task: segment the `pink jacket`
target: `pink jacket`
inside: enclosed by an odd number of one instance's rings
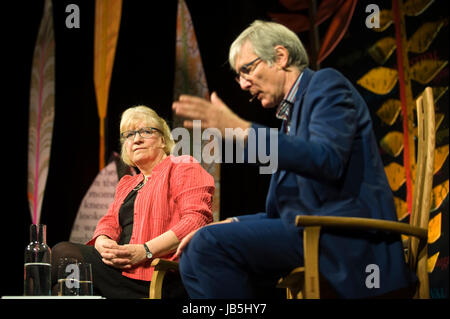
[[[134,216],[133,231],[130,244],[141,244],[150,240],[169,230],[173,231],[180,240],[192,231],[213,221],[211,209],[213,196],[215,188],[213,177],[201,167],[195,159],[189,156],[183,156],[175,157],[170,155],[154,168],[151,176],[147,182],[138,192],[134,206]],[[107,213],[101,218],[97,226],[93,237],[87,244],[93,246],[98,235],[105,235],[118,242],[121,231],[118,215],[120,207],[126,197],[143,179],[143,174],[133,176],[128,175],[121,178],[117,186],[114,201],[109,208]],[[136,279],[150,281],[153,271],[149,261],[121,273],[125,276]],[[173,253],[161,257],[168,258],[172,257]]]

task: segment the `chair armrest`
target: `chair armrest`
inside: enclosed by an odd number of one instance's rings
[[[179,267],[179,263],[175,261],[171,261],[166,259],[158,258],[156,258],[152,261],[151,266],[156,268],[154,269],[157,270],[169,270],[178,271]]]
[[[149,296],[150,299],[161,299],[162,295],[162,289],[163,281],[167,271],[174,271],[178,272],[179,267],[179,263],[174,261],[166,260],[168,259],[155,258],[150,265],[154,267],[152,278],[150,285]]]
[[[414,236],[423,239],[427,239],[428,234],[428,230],[423,228],[411,226],[411,225],[400,222],[366,218],[348,217],[324,216],[316,216],[296,215],[296,226],[318,226],[326,228],[341,228],[381,230]]]

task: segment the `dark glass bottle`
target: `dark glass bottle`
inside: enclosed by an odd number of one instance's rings
[[[46,225],[41,224],[37,225],[33,223],[30,227],[30,242],[25,249],[24,268],[24,295],[28,296],[47,295],[51,295],[51,250],[46,243]]]

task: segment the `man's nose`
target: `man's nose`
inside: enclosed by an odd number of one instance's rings
[[[239,84],[242,90],[249,90],[252,84],[252,82],[247,79],[243,76],[242,75],[239,79]]]

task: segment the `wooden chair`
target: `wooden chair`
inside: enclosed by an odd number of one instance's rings
[[[149,299],[161,299],[162,295],[162,288],[164,279],[166,274],[171,271],[174,272],[179,272],[179,266],[178,262],[160,258],[155,258],[150,265],[154,267],[154,271],[153,273],[149,291]]]
[[[405,258],[411,270],[416,272],[419,282],[414,298],[429,298],[429,287],[427,267],[427,261],[428,255],[427,248],[428,226],[434,165],[435,131],[435,115],[432,89],[428,86],[424,92],[416,101],[417,111],[418,143],[416,175],[410,224],[398,222],[363,218],[320,216],[304,216],[300,215],[296,217],[296,225],[303,227],[304,267],[295,268],[287,277],[279,279],[278,287],[287,289],[287,298],[292,299],[302,298],[313,299],[320,299],[319,264],[319,236],[322,228],[330,229],[335,228],[369,230],[382,230],[388,232],[399,233],[407,236],[408,240],[404,241],[405,251]]]

